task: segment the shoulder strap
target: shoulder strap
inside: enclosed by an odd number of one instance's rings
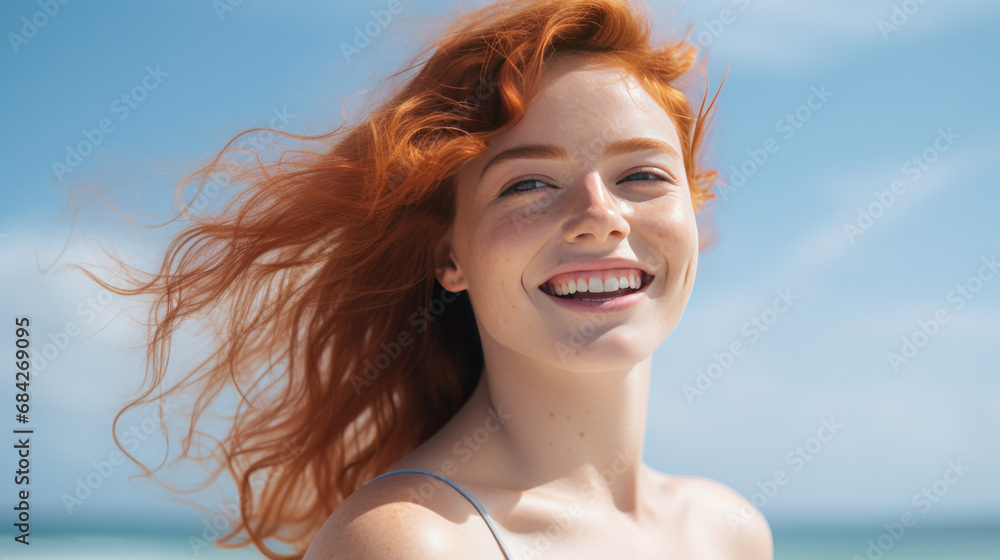
[[[468,492],[456,483],[445,477],[436,473],[420,469],[400,469],[385,473],[369,480],[367,484],[386,476],[399,473],[422,473],[436,478],[448,484],[471,502],[483,518],[486,523],[493,534],[506,559],[510,560],[511,556],[501,539],[499,534],[490,517],[480,503]]]

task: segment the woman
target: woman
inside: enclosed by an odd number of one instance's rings
[[[192,374],[162,394],[189,389],[198,393],[194,421],[216,394],[233,385],[244,395],[228,436],[220,442],[224,463],[239,483],[241,519],[230,538],[242,532],[268,556],[323,560],[355,558],[771,558],[771,535],[764,517],[740,495],[716,481],[657,473],[641,461],[652,353],[678,323],[693,287],[699,246],[695,214],[711,194],[715,173],[700,167],[696,158],[712,103],[696,115],[674,83],[693,66],[696,51],[683,40],[652,48],[646,19],[624,0],[540,0],[494,4],[458,18],[420,70],[360,124],[307,140],[333,141],[327,150],[232,176],[247,186],[243,201],[191,228],[171,245],[162,273],[133,291],[160,295],[151,346],[154,364],[179,322],[209,309],[225,314],[224,342],[201,375]],[[129,407],[149,401],[165,379],[158,368],[145,393]],[[268,538],[292,545],[290,557],[274,552]],[[271,376],[276,361],[287,367]]]

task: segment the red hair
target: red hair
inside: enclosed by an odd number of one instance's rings
[[[85,270],[90,278],[120,295],[151,295],[146,377],[138,394],[116,417],[137,406],[189,391],[196,395],[180,459],[192,459],[192,440],[205,436],[197,428],[202,413],[225,390],[234,388],[242,395],[227,435],[216,443],[221,456],[215,476],[227,468],[238,484],[241,518],[221,541],[227,547],[254,545],[270,558],[300,558],[322,523],[347,496],[434,434],[464,403],[480,378],[484,358],[468,293],[447,294],[434,278],[433,249],[455,218],[454,175],[463,164],[484,152],[491,140],[522,118],[539,83],[546,59],[559,52],[579,52],[631,72],[677,124],[695,212],[711,197],[715,171],[700,168],[696,158],[715,99],[695,113],[676,83],[694,64],[697,51],[685,38],[651,46],[649,18],[627,0],[521,0],[496,3],[456,17],[414,77],[357,123],[314,137],[264,129],[319,145],[319,149],[269,163],[256,159],[229,176],[243,188],[231,204],[215,215],[189,216],[193,222],[171,241],[159,271],[128,289],[114,288]],[[205,316],[213,317],[218,344],[201,365],[169,388],[164,381],[171,337],[183,322]],[[218,170],[232,143],[256,129],[236,135],[210,163],[178,185],[200,179],[199,192]],[[283,556],[268,546],[267,539],[287,543],[294,552]],[[267,483],[258,490],[250,481],[266,472]]]

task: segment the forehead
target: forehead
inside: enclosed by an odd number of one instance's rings
[[[564,148],[574,162],[592,160],[602,146],[620,140],[639,137],[660,139],[673,146],[678,153],[682,153],[678,133],[672,118],[640,84],[637,78],[624,69],[594,60],[578,53],[563,53],[547,61],[539,91],[530,102],[522,120],[490,143],[486,152],[468,162],[459,173],[459,184],[474,186],[479,180],[482,169],[496,154],[512,147],[530,144],[551,144]]]

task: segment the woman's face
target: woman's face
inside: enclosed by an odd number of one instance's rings
[[[468,162],[456,175],[456,220],[438,250],[438,280],[450,291],[468,290],[485,349],[504,347],[526,359],[573,371],[603,371],[627,369],[648,357],[676,325],[690,296],[697,263],[698,244],[697,229],[678,134],[672,119],[632,77],[620,69],[590,64],[578,55],[554,57],[547,65],[540,93],[532,100],[523,120],[492,142],[484,154]],[[574,277],[587,283],[589,299],[608,297],[591,289],[595,279],[611,290],[610,276],[630,276],[642,268],[654,278],[636,294],[610,300],[618,309],[600,310],[551,295],[540,287],[561,272],[579,271],[557,277],[559,281]],[[592,261],[614,258],[635,262],[603,272]],[[537,147],[512,153],[507,150],[528,146]]]

